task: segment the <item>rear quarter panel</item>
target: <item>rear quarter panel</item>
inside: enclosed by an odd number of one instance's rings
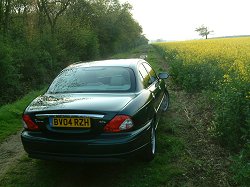
[[[149,121],[154,118],[155,112],[153,106],[153,99],[150,93],[150,91],[146,90],[142,90],[134,99],[129,102],[126,106],[120,113],[121,114],[125,114],[131,116],[135,124],[135,130],[140,128],[146,124]]]

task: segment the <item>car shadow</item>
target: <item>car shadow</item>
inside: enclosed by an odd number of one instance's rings
[[[47,180],[49,184],[54,184],[51,186],[58,186],[62,187],[71,186],[89,186],[87,187],[96,186],[121,186],[119,185],[125,186],[126,179],[125,178],[129,176],[128,172],[139,172],[140,168],[143,169],[147,163],[139,162],[135,160],[130,160],[118,162],[88,162],[80,163],[62,162],[46,161],[38,160],[36,162],[37,172],[38,172],[36,176],[39,177],[39,181]]]

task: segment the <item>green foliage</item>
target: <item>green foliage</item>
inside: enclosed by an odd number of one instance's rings
[[[14,93],[20,94],[20,90],[21,88],[22,87],[18,86],[18,81],[20,77],[19,73],[19,69],[15,65],[13,57],[13,51],[14,51],[13,47],[8,44],[7,42],[2,42],[4,43],[0,43],[0,83],[1,81],[0,87],[0,91],[1,95],[0,100],[0,104],[4,102],[7,102],[11,100],[12,99],[8,97],[11,95],[13,96],[13,92]],[[18,97],[14,95],[14,98]]]
[[[215,113],[216,131],[218,136],[221,140],[221,142],[231,149],[237,151],[239,151],[250,139],[250,112],[249,91],[249,82],[241,81],[235,79],[230,80],[225,80],[220,86],[220,88],[215,97],[214,101],[216,105],[215,109]]]
[[[147,43],[147,39],[142,34],[142,30],[140,26],[132,17],[130,12],[131,7],[128,3],[120,4],[118,0],[96,0],[92,1],[86,0],[63,0],[55,1],[41,0],[33,1],[29,0],[15,1],[6,0],[0,2],[0,71],[1,75],[0,79],[2,83],[0,86],[0,105],[13,101],[30,90],[38,88],[49,83],[59,70],[72,63],[78,61],[87,61],[106,57],[118,52],[129,50],[139,45]]]
[[[17,64],[20,66],[20,72],[22,75],[21,81],[25,82],[25,86],[29,88],[31,87],[36,88],[38,88],[44,85],[51,79],[48,79],[52,76],[50,74],[52,67],[52,58],[48,51],[40,48],[38,45],[34,46],[23,43],[19,43],[19,44],[16,51],[15,56]]]
[[[250,156],[250,142],[248,142],[248,144],[239,154],[234,156],[233,159],[233,163],[231,167],[232,171],[235,173],[234,178],[234,179],[236,182],[238,184],[245,187],[250,186],[250,182],[249,178],[250,174],[250,162],[249,164]]]
[[[85,29],[77,30],[73,32],[72,31],[71,29],[67,27],[68,28],[62,29],[62,33],[60,33],[58,40],[61,40],[61,46],[65,51],[65,58],[67,58],[71,60],[72,61],[85,61],[97,58],[99,55],[99,44],[98,39],[95,33],[89,29]]]
[[[173,75],[174,80],[178,83],[186,90],[190,92],[199,92],[205,89],[207,89],[216,90],[217,88],[216,82],[221,79],[223,75],[223,71],[212,62],[205,62],[202,64],[184,64],[182,59],[178,59],[175,63],[172,64],[170,73]]]

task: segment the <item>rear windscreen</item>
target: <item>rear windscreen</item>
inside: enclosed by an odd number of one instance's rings
[[[135,90],[135,80],[133,72],[130,68],[122,67],[72,67],[74,68],[69,68],[62,71],[51,84],[48,90],[49,93],[64,93],[97,92],[130,92]]]

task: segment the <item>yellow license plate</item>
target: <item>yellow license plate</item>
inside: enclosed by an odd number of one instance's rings
[[[91,127],[91,123],[90,118],[58,118],[56,117],[52,119],[52,127],[64,127],[81,128],[89,128]]]

